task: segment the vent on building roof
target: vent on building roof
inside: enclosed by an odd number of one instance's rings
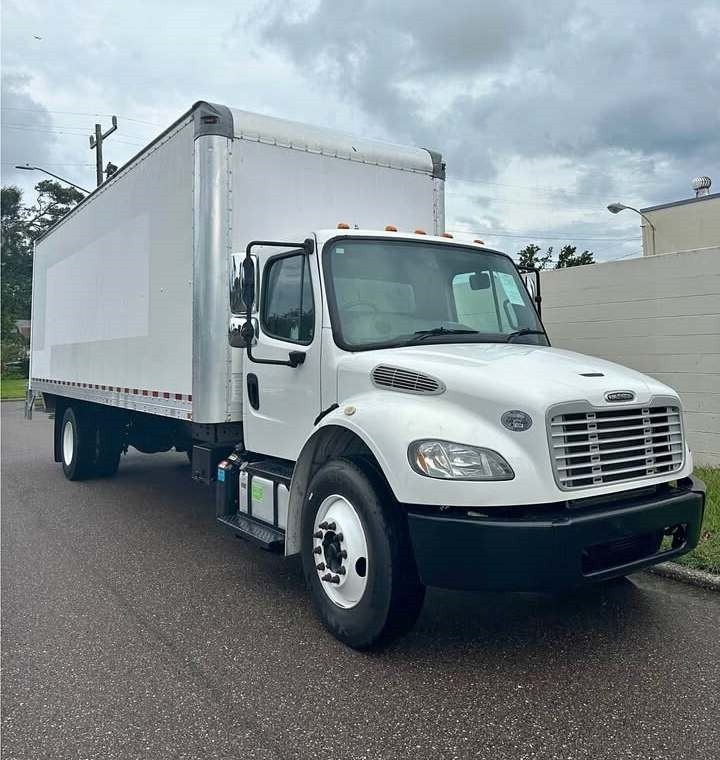
[[[700,176],[692,179],[692,187],[695,191],[696,197],[704,196],[710,194],[710,189],[712,182],[711,178],[707,176]]]
[[[410,393],[432,395],[442,394],[445,390],[445,385],[436,378],[414,371],[387,365],[379,365],[372,371],[372,380],[375,386]]]

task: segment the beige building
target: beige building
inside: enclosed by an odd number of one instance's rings
[[[542,272],[543,320],[554,346],[601,357],[650,375],[674,388],[681,396],[688,440],[698,465],[720,467],[720,247],[700,249],[547,271]]]
[[[715,248],[720,256],[720,192],[640,209],[641,213],[644,217],[642,225],[643,251],[644,256],[659,254]]]

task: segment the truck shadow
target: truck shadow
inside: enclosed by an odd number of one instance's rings
[[[337,656],[386,657],[415,661],[427,655],[442,653],[443,658],[464,655],[473,649],[500,658],[531,658],[550,647],[554,652],[572,651],[574,656],[598,657],[608,648],[637,649],[640,634],[646,635],[659,611],[656,596],[631,579],[621,579],[562,594],[537,594],[453,591],[429,588],[424,607],[417,623],[408,635],[380,653],[357,655],[327,634],[312,613],[299,559],[270,554],[234,537],[215,523],[213,492],[211,488],[188,483],[191,468],[181,455],[167,455],[162,463],[156,458],[152,468],[153,490],[159,488],[163,494],[163,512],[168,506],[179,519],[175,527],[180,532],[192,531],[201,543],[210,541],[217,553],[214,570],[231,595],[237,594],[238,604],[245,597],[261,595],[267,599],[276,621],[291,631],[297,626],[297,635],[306,639],[308,626],[316,627],[318,648],[337,650]],[[115,482],[120,490],[150,478],[149,459],[131,457]]]

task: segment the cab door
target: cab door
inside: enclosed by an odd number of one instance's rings
[[[276,248],[257,248],[260,275],[257,338],[252,347],[253,362],[244,351],[243,362],[244,389],[243,394],[243,421],[245,446],[247,450],[295,461],[320,411],[321,310],[320,281],[317,255],[301,249],[280,251]],[[262,360],[287,361],[290,352],[300,352],[304,355],[303,362],[294,367],[280,364],[264,364]]]

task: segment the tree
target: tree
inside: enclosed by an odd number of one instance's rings
[[[566,245],[561,249],[555,269],[578,266],[595,263],[593,252],[586,250],[580,254],[576,254],[576,246]]]
[[[518,266],[522,268],[528,268],[547,269],[552,267],[553,246],[548,247],[546,253],[540,255],[541,247],[535,244],[530,244],[518,252]],[[585,249],[580,255],[576,253],[577,247],[568,244],[562,247],[553,268],[557,269],[594,263],[594,253]]]
[[[521,268],[530,268],[545,269],[552,261],[553,246],[549,247],[545,254],[540,255],[541,247],[535,244],[530,244],[518,252],[518,266]]]
[[[25,351],[24,341],[15,328],[15,320],[30,318],[33,240],[43,234],[73,208],[84,197],[76,188],[65,187],[51,180],[43,180],[35,186],[38,196],[33,206],[26,206],[23,202],[22,190],[14,186],[2,187],[0,202],[0,230],[2,250],[0,259],[1,279],[1,327],[3,366],[8,358]]]
[[[21,190],[14,186],[3,187],[1,193],[1,217],[0,222],[2,250],[1,256],[3,336],[8,316],[13,320],[29,318],[32,274],[32,241],[43,234],[73,208],[84,197],[76,188],[65,187],[51,180],[38,182],[35,188],[38,194],[35,204],[29,207],[24,205]]]

